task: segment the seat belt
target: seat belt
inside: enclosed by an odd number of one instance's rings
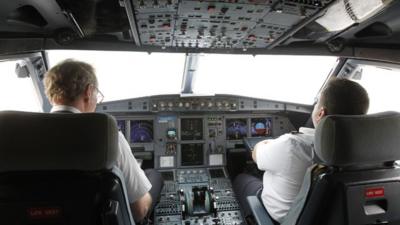
[[[318,167],[318,164],[314,164],[308,168],[304,177],[302,186],[291,207],[287,215],[285,216],[281,225],[295,225],[303,209],[307,199],[307,197],[309,193],[312,179],[312,173],[315,168]]]

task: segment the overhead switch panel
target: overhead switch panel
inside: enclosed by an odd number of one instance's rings
[[[200,48],[261,48],[266,47],[298,23],[316,13],[333,0],[223,0],[219,1],[205,0],[200,1],[174,0],[134,0],[134,10],[140,36],[141,44],[146,46]]]

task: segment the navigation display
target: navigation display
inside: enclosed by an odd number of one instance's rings
[[[226,122],[226,136],[228,140],[239,140],[247,136],[247,120],[245,119],[227,119]]]
[[[202,140],[203,138],[203,119],[199,118],[182,118],[181,121],[181,140]]]
[[[126,136],[126,125],[125,120],[117,120],[117,122],[118,130],[121,131],[124,136]]]
[[[181,166],[190,166],[203,165],[204,163],[203,144],[196,143],[194,144],[182,144],[181,147]]]
[[[130,139],[131,143],[145,143],[152,142],[153,140],[153,121],[151,120],[133,120],[131,121],[130,122]]]
[[[267,137],[272,136],[272,119],[270,118],[252,118],[251,121],[251,136],[254,137]]]

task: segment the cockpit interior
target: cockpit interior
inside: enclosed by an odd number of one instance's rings
[[[398,85],[400,81],[400,1],[396,0],[78,0],[0,0],[0,78],[0,121],[9,121],[9,110],[48,114],[52,106],[46,96],[43,81],[46,72],[53,66],[65,59],[71,58],[88,62],[95,67],[105,100],[97,105],[96,112],[114,118],[117,131],[122,133],[140,167],[154,169],[160,173],[164,183],[160,196],[144,224],[167,225],[244,225],[263,224],[272,225],[261,202],[248,201],[253,211],[251,216],[245,216],[233,186],[234,179],[243,172],[262,178],[263,173],[252,159],[252,152],[258,143],[278,138],[286,133],[297,133],[300,127],[314,128],[311,116],[316,100],[330,79],[339,78],[355,81],[369,91],[370,109],[365,120],[373,120],[375,113],[390,111],[394,114],[373,125],[355,122],[356,129],[342,124],[354,124],[341,117],[330,125],[339,131],[328,138],[351,137],[359,141],[345,141],[350,147],[360,151],[363,142],[368,147],[382,145],[374,159],[383,161],[372,178],[356,169],[333,165],[340,157],[332,159],[333,163],[324,165],[332,170],[317,170],[320,179],[334,171],[351,171],[340,178],[345,190],[341,195],[330,189],[332,196],[339,196],[329,207],[321,203],[325,198],[323,194],[305,198],[306,206],[320,199],[314,208],[306,208],[294,219],[285,220],[280,224],[400,224],[399,188],[400,170],[396,162],[400,157],[395,135],[399,134],[400,112]],[[84,224],[70,218],[65,202],[58,202],[55,208],[38,195],[34,203],[28,202],[28,208],[16,207],[0,213],[0,224],[52,225],[59,224]],[[24,202],[24,194],[8,197],[10,174],[30,170],[28,163],[17,163],[11,168],[0,166],[0,209]],[[118,203],[104,214],[98,211],[99,220],[82,220],[87,224],[124,225],[141,223],[125,217],[124,204]],[[10,126],[14,124],[21,130],[23,123],[9,123],[0,126],[0,162],[14,159],[1,142],[15,133],[15,143],[28,141]],[[361,152],[349,152],[344,158],[356,162],[372,162],[371,151]],[[28,129],[32,134],[40,131],[40,125]],[[375,136],[380,132],[390,140]],[[60,145],[70,141],[60,137]],[[28,153],[32,160],[40,158]],[[361,170],[373,170],[371,165]],[[347,181],[354,175],[356,181]],[[318,207],[327,211],[322,214]],[[360,134],[365,131],[366,139]]]

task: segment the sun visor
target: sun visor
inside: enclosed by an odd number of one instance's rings
[[[391,2],[392,0],[383,1],[381,0],[339,0],[328,8],[328,9],[324,16],[314,21],[319,24],[323,27],[330,32],[334,32],[343,30],[351,26],[356,23],[359,23],[373,16]]]

